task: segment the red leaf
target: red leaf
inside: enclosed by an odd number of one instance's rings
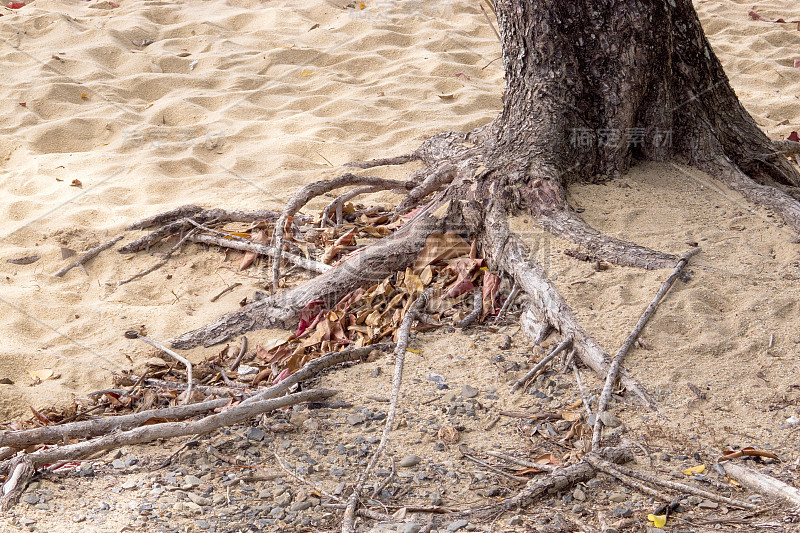
[[[19,105],[23,107],[26,107],[27,103],[26,105],[26,102],[20,102]],[[1,14],[0,16],[2,16]]]
[[[27,5],[23,2],[9,2],[6,7],[10,8],[11,9],[19,9]]]
[[[298,327],[296,337],[299,337],[319,316],[322,313],[324,301],[322,300],[317,300],[310,302],[300,311]]]
[[[800,59],[795,59],[793,65],[796,68],[800,68]]]
[[[797,131],[792,131],[788,138],[788,140],[795,142],[800,142],[800,136]]]

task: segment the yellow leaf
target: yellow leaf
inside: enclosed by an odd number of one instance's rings
[[[702,474],[705,470],[705,465],[701,464],[687,469],[682,472],[683,474],[691,476],[697,474]]]
[[[37,370],[28,370],[29,375],[34,379],[38,379],[42,381],[47,379],[53,376],[54,372],[52,369],[41,369]]]
[[[88,97],[87,93],[82,93],[81,96],[82,99],[86,99]]]
[[[366,4],[364,2],[360,2],[359,4],[359,8],[360,10],[364,10],[366,8]]]
[[[406,351],[416,354],[422,353],[419,351],[421,350],[412,349],[407,348]]]
[[[304,70],[301,72],[301,76],[307,76],[311,75],[311,71]]]
[[[657,515],[649,514],[647,517],[648,520],[652,522],[656,528],[662,528],[666,523],[666,515]]]

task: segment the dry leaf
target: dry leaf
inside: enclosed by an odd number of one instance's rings
[[[52,369],[41,369],[37,370],[28,370],[29,375],[34,379],[38,379],[42,381],[48,379],[53,376],[54,372]]]
[[[682,472],[683,474],[691,476],[697,474],[702,474],[705,470],[705,465],[701,464],[687,469]]]
[[[666,515],[656,515],[650,514],[646,516],[648,520],[651,521],[656,528],[663,528],[666,523],[667,518]]]

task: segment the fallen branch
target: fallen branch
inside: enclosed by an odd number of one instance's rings
[[[103,251],[111,247],[123,238],[123,236],[118,236],[111,240],[94,248],[91,249],[83,254],[77,259],[68,265],[60,269],[60,270],[53,274],[54,277],[62,277],[71,269],[84,264],[98,255]]]
[[[734,462],[729,462],[722,465],[727,475],[749,489],[770,498],[784,501],[796,506],[800,504],[800,490],[774,478]]]
[[[121,432],[107,435],[88,441],[59,447],[44,449],[24,456],[29,460],[34,469],[60,461],[77,460],[98,452],[116,448],[122,446],[145,443],[158,439],[172,438],[181,436],[205,434],[220,428],[239,423],[260,414],[266,413],[280,408],[302,403],[319,401],[335,395],[338,391],[323,389],[313,389],[272,399],[239,404],[220,413],[211,415],[197,421],[166,423],[144,426]]]
[[[201,229],[219,235],[217,237],[210,235],[195,235],[190,239],[194,242],[219,246],[243,251],[247,251],[263,255],[270,257],[274,255],[276,251],[274,247],[256,243],[232,234],[215,230],[211,228],[196,223],[189,219],[189,222]],[[281,257],[300,267],[312,272],[323,273],[333,268],[329,265],[295,255],[285,251],[281,251]]]
[[[586,456],[594,456],[604,458],[615,463],[627,462],[633,460],[633,454],[626,448],[605,448],[588,453],[580,463],[563,468],[558,468],[542,478],[531,479],[523,490],[512,498],[490,505],[479,508],[466,510],[449,515],[450,518],[467,517],[490,514],[524,508],[531,504],[537,498],[552,491],[563,491],[577,483],[587,481],[596,475],[597,470],[586,460]]]
[[[661,488],[682,493],[691,494],[703,498],[718,502],[718,503],[747,510],[757,510],[760,506],[730,498],[685,484],[660,479],[656,477],[645,474],[621,465],[614,465],[595,456],[590,456],[587,460],[596,468],[617,478],[621,475],[640,480]]]
[[[398,331],[398,339],[394,350],[395,362],[395,367],[393,375],[391,399],[381,439],[369,463],[360,476],[347,502],[342,525],[342,533],[353,533],[355,526],[355,513],[362,490],[371,472],[382,453],[395,419],[401,384],[406,349],[408,345],[411,326],[417,317],[426,307],[432,290],[430,288],[419,296],[409,308]]]
[[[592,449],[598,449],[603,426],[602,417],[610,401],[613,387],[619,376],[622,363],[627,354],[656,310],[661,301],[672,286],[691,257],[699,252],[701,248],[696,248],[685,253],[678,262],[670,275],[661,285],[656,295],[648,306],[631,332],[622,345],[609,366],[604,386],[598,404],[593,432]]]

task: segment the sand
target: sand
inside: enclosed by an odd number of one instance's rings
[[[14,11],[6,9],[0,21],[0,63],[5,78],[0,91],[0,266],[2,318],[0,322],[0,376],[15,383],[0,386],[0,418],[23,413],[29,405],[39,408],[106,386],[112,373],[148,355],[147,346],[123,338],[123,331],[144,324],[152,337],[163,340],[200,325],[225,312],[260,285],[259,275],[236,273],[215,254],[185,253],[163,270],[113,292],[109,286],[157,260],[144,255],[132,257],[110,252],[59,280],[50,275],[62,266],[61,246],[82,252],[119,234],[127,224],[146,216],[186,203],[242,209],[279,208],[298,185],[338,174],[344,162],[409,152],[428,136],[443,130],[468,130],[487,121],[501,106],[502,71],[498,43],[476,5],[465,2],[394,5],[388,2],[365,10],[343,9],[332,2],[213,2],[168,4],[132,1],[110,9],[108,2],[64,2],[44,0]],[[62,377],[32,388],[28,370],[51,368]],[[212,304],[209,297],[236,280],[244,285]],[[42,259],[27,266],[8,264],[6,260],[36,254]],[[381,175],[404,176],[408,169],[388,169]],[[198,360],[207,353],[198,349],[190,355]],[[78,178],[83,188],[70,186]]]
[[[279,209],[298,185],[338,174],[344,162],[408,153],[427,137],[444,130],[468,130],[491,120],[500,109],[503,84],[499,44],[474,1],[381,3],[351,10],[326,1],[288,2],[211,1],[200,4],[126,0],[120,3],[39,0],[0,18],[0,221],[0,377],[13,383],[0,385],[0,420],[26,414],[28,407],[55,406],[109,385],[113,372],[140,366],[152,350],[122,333],[143,326],[152,338],[164,340],[214,319],[263,284],[268,274],[257,269],[238,274],[235,261],[190,246],[158,272],[113,291],[114,284],[158,260],[145,254],[126,256],[110,251],[59,279],[50,275],[66,263],[61,247],[82,252],[119,234],[135,220],[190,202],[207,207]],[[661,422],[629,405],[628,427],[649,439],[699,439],[707,444],[789,445],[793,433],[778,426],[794,412],[800,269],[796,236],[771,215],[697,171],[677,164],[645,164],[614,183],[573,187],[569,197],[598,230],[676,254],[699,242],[705,251],[690,264],[691,281],[678,283],[643,334],[648,349],[635,349],[628,362],[630,372],[653,392],[669,419]],[[783,138],[800,126],[800,70],[793,67],[800,38],[795,26],[754,21],[747,16],[750,2],[696,1],[707,35],[744,105],[771,138]],[[614,267],[602,273],[561,253],[570,245],[542,233],[522,217],[514,220],[587,329],[608,351],[615,351],[668,273]],[[449,380],[497,386],[508,380],[487,361],[497,347],[437,334],[417,340],[424,357],[410,360],[410,375],[419,379],[430,369],[449,373]],[[370,365],[329,376],[350,401],[366,401],[350,383],[369,374]],[[762,2],[755,9],[768,18],[800,19],[800,10],[786,2]],[[30,372],[47,369],[58,377],[34,386]],[[410,167],[374,170],[381,176],[403,178]],[[243,284],[214,303],[209,298],[234,281]],[[251,343],[263,342],[281,332],[263,331],[250,334]],[[198,348],[187,353],[195,362],[219,350]],[[33,254],[41,258],[28,266],[5,262]],[[513,338],[522,357],[529,343],[519,333]],[[454,358],[481,359],[479,364],[451,363]],[[385,204],[393,198],[377,194],[367,200]],[[495,407],[520,407],[512,400],[500,399]],[[688,384],[707,394],[701,401]],[[600,384],[587,374],[590,387]]]
[[[119,2],[37,0],[0,18],[0,299],[0,413],[0,421],[28,414],[28,409],[60,405],[110,384],[113,372],[140,367],[152,350],[122,333],[143,326],[152,338],[164,340],[203,324],[232,309],[270,276],[262,270],[236,271],[237,260],[189,246],[160,271],[113,291],[114,283],[156,262],[158,257],[107,252],[61,279],[51,275],[69,260],[62,258],[62,246],[80,253],[122,233],[127,223],[189,202],[208,207],[279,209],[298,185],[339,174],[345,162],[407,153],[437,131],[467,131],[492,119],[500,109],[503,83],[499,44],[475,2],[367,2],[366,9],[344,9],[335,1],[259,2],[244,0],[173,3],[133,0]],[[704,251],[689,265],[690,281],[679,281],[642,335],[646,348],[635,348],[626,365],[659,401],[664,419],[633,404],[621,404],[618,413],[632,433],[654,449],[720,449],[728,443],[777,448],[792,457],[796,435],[781,424],[796,411],[800,261],[794,235],[775,218],[696,170],[675,164],[644,164],[613,183],[573,187],[569,197],[590,224],[610,234],[676,254],[699,242]],[[695,1],[708,36],[745,107],[771,138],[779,139],[800,128],[800,72],[792,62],[800,56],[800,33],[795,26],[750,20],[748,1]],[[610,353],[616,350],[668,273],[616,267],[600,272],[561,253],[571,245],[547,235],[521,217],[513,220],[588,330]],[[502,373],[490,359],[498,352],[499,336],[439,332],[414,340],[420,354],[409,357],[404,403],[428,401],[424,374],[433,371],[445,375],[456,391],[464,383],[503,390],[491,409],[546,408],[527,396],[510,397],[504,392],[514,373]],[[328,374],[325,385],[342,389],[342,400],[369,406],[366,392],[387,393],[388,377],[370,378],[379,361]],[[518,447],[519,436],[506,421],[472,445]],[[800,9],[789,2],[761,2],[754,9],[768,18],[800,19]],[[401,434],[396,439],[395,453],[430,453],[430,443]],[[528,360],[531,342],[511,326],[514,345],[507,359]],[[382,176],[404,178],[413,166],[372,170]],[[248,334],[252,345],[282,334],[275,330]],[[234,281],[243,284],[214,303],[209,298]],[[196,362],[219,350],[198,348],[187,353]],[[30,372],[52,370],[54,377],[36,385]],[[6,262],[33,254],[41,258],[26,266]],[[585,371],[586,387],[597,389],[601,382]],[[387,204],[393,197],[378,194],[366,200]]]

